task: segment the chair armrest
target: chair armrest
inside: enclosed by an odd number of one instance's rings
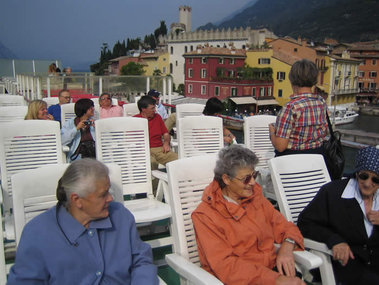
[[[69,146],[65,146],[67,145],[63,146],[62,145],[62,150],[64,153],[68,153],[70,149]]]
[[[310,252],[306,251],[293,251],[295,262],[301,265],[306,269],[308,270],[320,267],[322,263],[322,259],[318,256]]]
[[[318,256],[310,252],[306,251],[293,251],[295,262],[303,267],[308,270],[320,267],[322,263],[322,259]],[[275,243],[274,245],[277,253],[281,245]]]
[[[160,180],[162,180],[168,183],[168,176],[167,172],[162,171],[158,170],[152,170],[152,175],[156,178]]]
[[[199,267],[178,254],[167,254],[165,258],[169,266],[177,272],[180,276],[194,284],[205,285],[218,285],[218,284],[222,285],[223,283],[214,276]]]
[[[319,251],[329,255],[332,255],[332,251],[329,249],[325,243],[318,242],[307,238],[304,238],[304,244],[305,248]]]

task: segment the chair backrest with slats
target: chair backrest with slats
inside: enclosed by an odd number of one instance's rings
[[[26,101],[25,100],[22,96],[16,95],[3,95],[1,96],[0,97],[0,106],[23,106],[27,105]]]
[[[322,155],[318,154],[295,154],[272,158],[269,162],[269,166],[274,187],[275,192],[281,213],[285,216],[287,220],[297,223],[298,216],[302,211],[314,197],[322,186],[330,181],[330,177]]]
[[[116,118],[107,118],[96,121],[96,151],[97,159],[105,163],[116,163],[121,166],[122,183],[124,195],[139,193],[147,193],[150,197],[152,193],[150,155],[148,125],[148,119],[131,117],[120,117]]]
[[[197,116],[202,115],[205,105],[203,104],[190,103],[186,103],[184,104],[180,104],[176,105],[176,112],[177,120],[188,116]]]
[[[177,129],[178,145],[178,152],[179,158],[189,157],[194,156],[212,153],[217,153],[224,146],[223,137],[223,124],[221,118],[208,116],[192,116],[179,119],[179,123],[180,127]]]
[[[200,265],[194,229],[191,217],[192,213],[201,202],[203,191],[210,183],[214,177],[214,169],[217,157],[216,153],[215,154],[205,155],[181,159],[168,163],[167,167],[169,187],[168,186],[170,196],[169,201],[172,213],[173,224],[172,225],[172,233],[174,240],[174,252],[188,259],[195,264]]]
[[[268,168],[268,161],[275,156],[273,144],[272,146],[269,136],[269,129],[268,125],[271,123],[275,123],[276,119],[276,116],[268,115],[256,115],[249,117],[245,117],[244,122],[244,142],[245,146],[254,152],[258,156],[259,160],[258,166],[265,168]]]
[[[28,106],[1,106],[0,109],[0,123],[6,122],[10,122],[20,120],[24,120],[25,116],[27,113]]]
[[[41,120],[24,120],[0,124],[0,151],[1,175],[2,187],[5,192],[11,193],[11,176],[21,171],[40,167],[45,165],[63,163],[60,130],[59,122],[55,121]]]
[[[74,109],[75,105],[75,103],[67,103],[69,104],[65,104],[61,105],[61,120],[62,126],[63,126],[65,122],[69,119],[75,118],[76,116]]]
[[[59,103],[59,98],[57,97],[46,97],[41,100],[45,101],[47,103],[48,107],[52,105],[55,105]]]
[[[13,202],[13,207],[15,226],[16,244],[18,244],[24,225],[34,217],[45,211],[53,206],[57,203],[56,194],[57,183],[62,176],[69,164],[55,164],[53,165],[45,166],[34,169],[23,171],[12,176]],[[108,164],[111,187],[110,191],[113,195],[115,201],[122,202],[121,185],[120,167],[115,164]]]
[[[124,117],[130,117],[140,113],[140,112],[138,108],[137,103],[128,103],[123,105],[123,111]]]

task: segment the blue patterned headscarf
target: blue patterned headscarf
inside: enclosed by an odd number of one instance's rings
[[[366,170],[371,171],[379,175],[379,149],[370,146],[362,149],[358,151],[356,158],[355,168],[355,172]]]

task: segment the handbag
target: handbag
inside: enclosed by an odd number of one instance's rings
[[[78,156],[80,153],[82,159],[83,158],[96,158],[95,141],[91,140],[87,141],[82,141],[80,142],[78,147],[74,154],[71,156],[71,160],[75,160]]]
[[[340,179],[343,173],[345,162],[345,158],[343,152],[341,141],[341,133],[337,131],[333,131],[333,129],[328,115],[326,112],[327,123],[328,121],[329,133],[330,135],[329,140],[323,141],[324,154],[324,158],[326,162],[328,170],[332,180]]]

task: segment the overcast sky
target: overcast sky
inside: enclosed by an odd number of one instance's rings
[[[140,37],[142,40],[146,34],[153,33],[155,29],[159,27],[161,19],[165,21],[168,29],[171,23],[179,21],[179,6],[187,5],[192,7],[192,30],[209,22],[217,22],[252,1],[250,0],[188,0],[184,2],[176,0],[137,0],[133,1],[127,0],[2,0],[1,6],[0,29],[0,41],[20,59],[56,59],[61,60],[64,66],[70,66],[79,68],[98,61],[101,47],[103,42],[107,42],[111,48],[117,40]]]

